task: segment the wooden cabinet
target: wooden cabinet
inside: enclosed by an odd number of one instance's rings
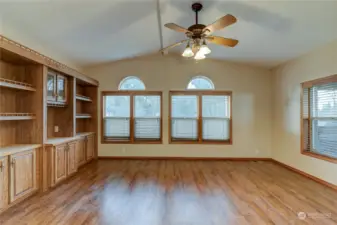
[[[72,142],[68,144],[67,145],[67,176],[69,176],[77,172],[77,164],[76,147],[76,142]]]
[[[65,145],[61,145],[54,147],[53,157],[52,168],[53,174],[52,184],[54,185],[65,179],[67,176],[67,165],[66,167],[67,160],[67,156],[66,151],[67,145],[63,144]]]
[[[52,165],[51,167],[52,173],[51,186],[54,186],[76,172],[77,172],[77,161],[76,142],[70,142],[65,144],[64,144],[53,147],[52,161]]]
[[[90,135],[86,137],[86,160],[89,161],[93,159],[94,157],[94,152],[95,146],[94,135]]]
[[[8,166],[7,164],[8,158],[7,156],[5,157],[0,157],[0,211],[6,208],[8,204]]]
[[[67,91],[68,87],[67,82],[67,78],[64,76],[53,71],[48,71],[47,78],[47,100],[49,103],[53,103],[66,104],[67,102]]]
[[[11,203],[22,197],[27,195],[37,189],[36,172],[36,149],[28,151],[17,153],[10,156],[9,160],[11,165],[10,168],[10,201]]]
[[[77,162],[78,166],[81,166],[86,163],[86,151],[85,142],[85,138],[81,138],[79,139],[78,139],[76,147],[77,151]]]

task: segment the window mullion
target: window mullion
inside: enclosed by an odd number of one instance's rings
[[[130,139],[131,143],[134,143],[134,95],[132,92],[130,95]]]
[[[198,140],[200,144],[202,141],[202,95],[200,94],[198,94]]]

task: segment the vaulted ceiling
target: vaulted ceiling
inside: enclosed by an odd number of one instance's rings
[[[67,56],[76,64],[85,66],[157,52],[163,47],[185,38],[184,34],[175,32],[164,27],[164,23],[173,22],[185,27],[188,27],[194,23],[194,13],[189,9],[194,0],[117,0],[111,1],[57,0],[39,1],[0,1],[0,13],[2,23],[14,28],[32,39],[45,44],[54,51]],[[240,41],[237,47],[232,49],[210,44],[212,52],[208,57],[246,63],[271,68],[283,62],[296,57],[333,40],[337,39],[337,1],[228,1],[224,0],[212,1],[201,1],[205,5],[199,16],[200,23],[207,24],[211,23],[225,14],[231,14],[237,17],[238,23],[216,33],[216,35],[234,38]],[[179,53],[183,50],[184,45],[171,51]]]

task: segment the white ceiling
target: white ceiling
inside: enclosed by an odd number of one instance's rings
[[[164,27],[164,23],[173,22],[185,27],[194,24],[194,15],[190,8],[192,0],[98,0],[94,1],[74,0],[38,0],[0,1],[0,14],[2,18],[2,22],[19,30],[24,34],[46,45],[60,54],[65,55],[75,63],[82,66],[95,64],[157,52],[162,46],[166,46],[185,38],[183,34],[172,31]],[[211,23],[223,15],[230,13],[238,18],[237,23],[216,33],[216,35],[234,38],[240,41],[237,47],[232,49],[214,45],[210,45],[212,52],[209,57],[257,65],[269,68],[296,57],[333,40],[337,39],[337,1],[286,1],[232,1],[221,0],[217,1],[201,1],[204,5],[204,10],[200,13],[199,22],[205,24]],[[182,51],[183,46],[172,51]]]

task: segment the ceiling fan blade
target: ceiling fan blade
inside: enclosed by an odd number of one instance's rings
[[[190,40],[188,39],[183,40],[181,41],[166,47],[160,50],[160,52],[164,53],[165,52],[170,49],[180,45]]]
[[[175,31],[185,33],[192,33],[191,31],[187,30],[187,29],[180,26],[174,23],[168,23],[164,25],[166,27]]]
[[[209,36],[204,38],[206,39],[210,42],[215,44],[231,47],[235,47],[238,43],[240,41],[233,39],[225,38],[223,37],[213,36]]]
[[[228,26],[235,23],[237,20],[233,15],[227,14],[227,15],[222,17],[213,23],[207,26],[203,29],[203,33],[207,32],[207,34],[210,34],[217,30],[219,30]]]

